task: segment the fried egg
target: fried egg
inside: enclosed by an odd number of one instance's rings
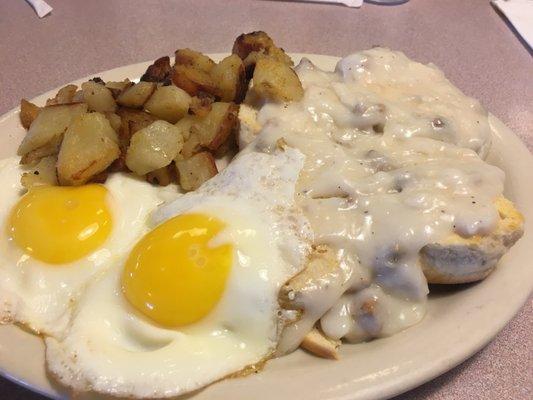
[[[271,154],[249,152],[238,156],[228,167],[197,190],[186,194],[156,210],[151,219],[155,228],[140,239],[124,261],[116,264],[103,279],[90,286],[79,303],[75,317],[62,339],[46,338],[48,370],[61,382],[77,391],[93,391],[125,397],[168,397],[186,393],[265,361],[275,350],[282,325],[279,313],[278,294],[280,287],[303,268],[313,236],[308,223],[294,203],[295,184],[304,161],[301,152],[288,149]]]
[[[112,264],[114,260],[125,256],[139,237],[147,230],[146,221],[149,212],[162,202],[160,190],[147,183],[127,175],[115,174],[104,185],[92,184],[76,187],[40,186],[32,188],[25,195],[19,181],[22,171],[16,158],[0,160],[0,183],[4,192],[0,201],[0,290],[0,321],[5,322],[19,322],[38,332],[56,336],[66,327],[72,307],[87,283],[95,279]]]

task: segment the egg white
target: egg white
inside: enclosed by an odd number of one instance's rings
[[[23,194],[20,179],[23,169],[18,163],[17,157],[0,160],[0,185],[3,189],[3,195],[0,200],[0,286],[0,321],[5,322],[18,322],[37,332],[50,335],[59,335],[67,325],[74,304],[86,285],[110,267],[114,261],[125,256],[136,241],[147,229],[146,221],[150,212],[162,202],[161,189],[128,175],[114,174],[105,183],[108,193],[107,199],[113,221],[112,231],[103,245],[87,256],[73,262],[61,265],[51,265],[33,258],[26,254],[7,235],[7,223],[12,209]]]
[[[63,383],[79,391],[91,390],[112,395],[141,398],[174,396],[195,390],[259,362],[271,356],[276,347],[280,331],[278,293],[281,286],[303,268],[313,238],[308,222],[294,205],[294,189],[304,158],[298,151],[288,149],[275,154],[249,153],[238,157],[227,168],[196,191],[186,194],[155,211],[152,219],[154,226],[182,213],[200,213],[213,216],[223,221],[226,226],[211,242],[212,246],[231,243],[234,249],[233,264],[222,298],[215,308],[199,322],[177,329],[163,328],[134,310],[125,299],[120,286],[123,264],[118,262],[101,281],[95,283],[85,292],[70,326],[62,339],[46,338],[48,370]]]

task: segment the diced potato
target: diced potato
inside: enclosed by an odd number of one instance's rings
[[[123,106],[134,108],[141,108],[151,96],[156,88],[156,84],[152,82],[142,82],[142,81],[126,89],[119,95],[117,99],[117,103]]]
[[[175,123],[180,119],[187,114],[191,101],[191,97],[184,90],[173,85],[169,86],[159,86],[144,106],[146,110],[156,117],[171,123]]]
[[[157,119],[156,118],[144,111],[121,107],[116,111],[121,120],[119,131],[118,129],[119,145],[121,152],[119,158],[114,162],[110,169],[113,171],[127,171],[125,160],[127,149],[130,143],[131,136],[137,131],[148,126]]]
[[[274,46],[274,42],[265,32],[261,31],[256,31],[250,33],[244,34],[244,33],[237,37],[235,41],[233,46],[232,53],[237,55],[243,60],[252,52],[257,52]]]
[[[196,116],[204,117],[211,111],[212,105],[214,101],[212,97],[206,96],[195,96],[191,98],[191,103],[189,107],[189,112]]]
[[[57,156],[63,137],[62,133],[56,137],[46,144],[27,153],[21,157],[20,164],[32,166],[37,164],[42,158],[50,156]]]
[[[191,66],[204,72],[208,73],[212,70],[215,65],[213,60],[207,56],[199,52],[186,48],[184,49],[180,49],[175,52],[175,64],[180,65]]]
[[[105,170],[120,154],[117,135],[104,115],[97,112],[83,114],[77,117],[68,128],[64,135],[63,141],[59,152],[57,166],[58,178],[60,185],[82,185],[98,174]]]
[[[114,98],[116,98],[125,90],[133,85],[133,83],[128,79],[124,79],[126,80],[118,82],[116,81],[111,81],[106,83],[105,86],[107,88],[112,92]]]
[[[183,145],[183,138],[179,129],[165,121],[159,120],[154,122],[147,127],[135,132],[131,138],[126,157],[126,165],[130,170],[139,175],[144,175],[147,173],[166,166],[170,164],[180,151]]]
[[[37,165],[31,170],[22,174],[21,183],[24,188],[29,189],[34,186],[43,185],[57,185],[57,174],[56,169],[57,157],[53,156],[49,156],[41,159]]]
[[[211,72],[211,76],[217,86],[218,84],[221,101],[228,102],[240,102],[244,97],[247,87],[244,65],[241,59],[236,55],[234,54],[225,58],[214,67]]]
[[[233,103],[216,102],[212,104],[212,109],[206,117],[201,119],[201,121],[197,126],[197,131],[199,136],[200,144],[205,147],[211,150],[215,150],[226,141],[231,134],[234,133],[238,125],[238,106]]]
[[[74,118],[87,112],[87,105],[82,103],[74,104],[49,106],[42,109],[32,123],[28,132],[17,150],[17,154],[22,156],[30,152],[47,144],[63,134]]]
[[[52,105],[63,104],[71,103],[75,94],[77,90],[77,85],[70,84],[62,88],[61,88],[53,99],[47,99],[46,106]]]
[[[303,87],[297,75],[289,66],[285,64],[270,58],[260,58],[256,65],[253,76],[253,91],[263,98],[275,101],[287,102],[300,100],[303,96]]]
[[[146,174],[146,180],[152,184],[162,186],[166,186],[171,183],[176,181],[176,172],[174,164],[169,164],[168,166],[160,168]]]
[[[172,68],[170,64],[170,59],[167,55],[154,61],[154,63],[148,67],[146,71],[139,80],[143,81],[161,83],[168,82]]]
[[[193,66],[183,65],[175,65],[172,77],[172,82],[178,87],[186,91],[190,96],[195,96],[202,92],[208,93],[217,96],[219,91],[209,73]]]
[[[114,130],[118,133],[120,131],[121,125],[121,117],[117,114],[113,112],[106,112],[104,114],[109,121]]]
[[[89,111],[95,111],[103,113],[108,112],[114,112],[117,107],[115,100],[110,89],[101,84],[96,83],[93,81],[89,81],[82,84],[82,88],[84,97],[84,101],[87,103]]]
[[[39,113],[41,108],[30,102],[22,98],[20,106],[20,113],[19,115],[22,126],[26,129],[28,129]]]
[[[176,160],[176,166],[178,173],[179,183],[182,188],[187,191],[195,190],[201,186],[206,181],[218,173],[214,157],[208,152],[200,152],[185,160]]]
[[[189,138],[185,141],[181,151],[177,158],[181,160],[183,159],[187,159],[200,152],[202,148],[199,137],[198,135],[193,133]]]

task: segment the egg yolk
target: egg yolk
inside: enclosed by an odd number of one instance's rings
[[[33,258],[51,264],[62,264],[71,262],[79,259],[95,250],[103,244],[109,235],[112,228],[112,219],[106,203],[107,189],[101,185],[91,184],[77,187],[41,186],[30,189],[19,201],[12,210],[8,224],[8,234],[20,248]]]
[[[223,293],[233,260],[233,246],[229,244],[213,246],[209,243],[226,225],[216,218],[202,214],[185,214],[170,219],[143,237],[134,248],[127,259],[122,277],[122,290],[127,300],[140,312],[159,324],[168,327],[177,327],[193,323],[205,317],[218,303]]]

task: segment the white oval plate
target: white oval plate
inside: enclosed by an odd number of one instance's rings
[[[525,301],[533,286],[533,268],[529,268],[533,255],[533,159],[529,151],[515,135],[498,120],[491,116],[494,135],[492,149],[489,158],[490,162],[502,168],[507,174],[505,193],[524,214],[526,221],[524,236],[503,259],[495,272],[478,284],[464,285],[451,289],[434,289],[430,296],[427,315],[419,324],[391,337],[361,344],[341,346],[341,360],[333,361],[316,358],[302,351],[269,362],[263,372],[249,377],[222,381],[191,395],[194,400],[214,399],[285,399],[304,398],[308,400],[355,400],[387,398],[409,390],[445,372],[471,356],[490,341],[514,315]],[[0,373],[32,390],[54,398],[66,397],[65,391],[47,378],[44,361],[44,347],[41,339],[14,326],[0,326]],[[0,117],[0,158],[13,155],[25,132],[19,123],[18,110],[14,110]],[[146,62],[122,67],[92,75],[106,80],[119,80],[139,77],[150,63]],[[294,54],[295,62],[305,55],[322,68],[332,70],[339,58],[329,56]],[[43,104],[47,98],[55,96],[56,89],[33,99],[38,105]],[[85,78],[74,83],[80,84],[89,78]],[[215,59],[220,59],[222,55],[211,55]]]

